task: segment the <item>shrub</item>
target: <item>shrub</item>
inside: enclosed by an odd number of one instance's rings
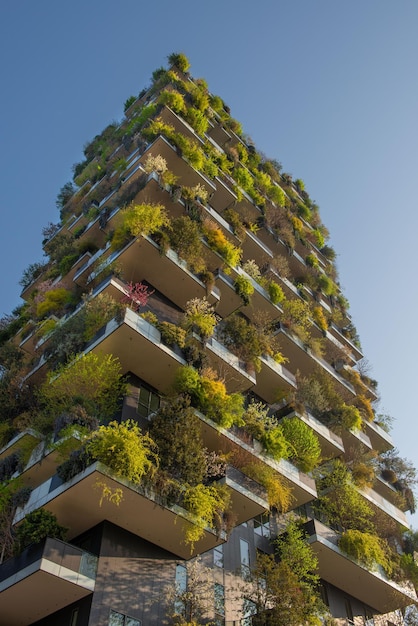
[[[318,277],[318,286],[321,291],[327,296],[331,296],[336,295],[337,291],[337,287],[333,280],[326,275],[321,273]]]
[[[136,96],[132,95],[127,99],[126,100],[124,104],[124,113],[126,113],[126,112],[129,108],[136,100],[137,99]]]
[[[268,498],[269,506],[280,513],[284,513],[290,510],[294,499],[291,487],[284,483],[277,472],[269,466],[263,463],[252,463],[241,468],[244,473],[258,482],[266,489]]]
[[[130,237],[138,237],[141,235],[149,235],[158,231],[164,226],[168,225],[169,219],[163,205],[157,204],[131,204],[121,212],[118,226],[115,230],[112,239],[112,249],[116,250],[124,246]]]
[[[192,545],[202,537],[206,527],[213,528],[220,530],[222,528],[223,514],[229,506],[230,500],[230,490],[224,485],[216,485],[206,486],[202,484],[191,486],[186,489],[183,500],[183,507],[193,515],[193,524],[186,523],[186,542]]]
[[[181,349],[185,347],[186,337],[186,331],[182,328],[175,324],[165,321],[158,323],[158,329],[160,330],[162,339],[165,344],[173,348],[176,345]]]
[[[71,292],[62,287],[60,288],[51,289],[44,294],[44,298],[36,305],[36,318],[41,319],[52,313],[60,313],[71,300]]]
[[[271,302],[276,305],[284,301],[285,299],[285,295],[280,285],[279,285],[274,281],[270,281],[268,284],[268,291]]]
[[[40,508],[28,514],[23,521],[18,527],[16,531],[15,544],[15,549],[16,553],[20,553],[28,546],[33,543],[38,543],[47,537],[56,538],[62,540],[66,539],[67,529],[58,524],[56,516],[47,510]]]
[[[177,68],[181,71],[185,73],[190,69],[190,63],[188,59],[185,54],[181,53],[176,53],[172,52],[167,58],[169,63]]]
[[[185,366],[178,369],[176,373],[175,388],[178,392],[189,394],[193,405],[223,427],[230,428],[233,424],[242,425],[242,418],[244,411],[243,398],[239,393],[227,394],[226,388],[223,382],[216,380],[207,376],[201,376],[192,366]]]
[[[200,335],[205,339],[209,338],[213,334],[217,321],[212,305],[204,297],[203,299],[195,298],[186,302],[183,323],[185,329],[190,332],[195,327]]]
[[[206,132],[209,126],[209,122],[207,117],[204,112],[196,108],[192,107],[188,107],[185,117],[187,121],[193,128],[197,134],[202,135]]]
[[[181,94],[176,91],[170,90],[161,91],[157,101],[159,105],[160,104],[165,105],[171,108],[174,112],[179,113],[185,113],[186,109],[184,98]]]
[[[375,569],[377,565],[381,565],[390,575],[391,565],[387,553],[388,548],[379,537],[374,534],[360,531],[361,530],[351,529],[344,532],[340,538],[339,543],[340,549],[348,555],[367,567]]]
[[[235,267],[239,264],[242,254],[242,250],[238,248],[228,241],[222,230],[210,222],[206,222],[204,231],[206,238],[210,247],[220,254],[229,266]]]
[[[234,287],[237,294],[241,299],[244,305],[246,306],[250,304],[250,297],[254,292],[254,287],[249,279],[242,275],[238,275],[234,283]]]
[[[280,424],[265,431],[261,440],[266,450],[275,460],[286,459],[289,457],[290,449],[282,428]]]
[[[287,441],[290,445],[289,450],[289,458],[302,472],[309,472],[316,468],[321,460],[321,450],[318,438],[312,430],[302,420],[295,418],[284,418],[281,422],[283,433]]]
[[[169,239],[170,245],[181,258],[184,259],[192,271],[197,273],[202,272],[205,268],[205,264],[202,253],[203,247],[199,226],[197,222],[185,214],[172,220],[171,227],[169,231]]]
[[[86,444],[86,452],[113,470],[117,475],[139,484],[144,476],[152,476],[158,466],[158,458],[155,443],[148,434],[142,434],[138,424],[131,419],[120,423],[113,421],[107,426],[100,426],[98,430],[93,432]]]
[[[40,390],[42,399],[51,413],[56,415],[76,404],[84,406],[88,413],[101,419],[113,416],[119,406],[120,399],[126,388],[121,376],[121,366],[118,359],[110,355],[100,355],[90,352],[76,359],[72,363],[60,366],[56,371],[50,373],[48,379],[42,386]]]

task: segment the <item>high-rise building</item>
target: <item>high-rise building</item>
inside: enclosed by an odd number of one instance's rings
[[[152,626],[162,624],[275,625],[300,623],[320,612],[324,624],[403,624],[402,609],[418,601],[410,577],[418,581],[405,511],[413,508],[413,469],[393,451],[392,439],[373,409],[377,386],[358,365],[363,355],[338,282],[326,229],[302,182],[281,171],[281,164],[258,153],[220,97],[212,95],[204,81],[191,78],[186,57],[173,54],[168,68],[153,73],[151,86],[126,102],[123,121],[109,126],[84,148],[85,160],[74,167],[74,182],[66,184],[57,195],[61,221],[44,229],[47,262],[30,266],[22,278],[24,305],[3,321],[1,332],[0,491],[2,554],[0,569],[0,626]]]

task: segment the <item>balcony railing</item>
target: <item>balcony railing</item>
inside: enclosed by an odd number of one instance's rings
[[[97,557],[75,546],[56,539],[47,538],[41,543],[29,546],[23,553],[3,563],[0,567],[0,626],[19,626],[37,621],[81,599],[94,591],[97,565]],[[38,592],[42,589],[43,593]]]

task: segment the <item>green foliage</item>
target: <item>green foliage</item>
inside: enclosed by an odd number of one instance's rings
[[[121,315],[125,308],[125,306],[119,302],[116,301],[111,295],[104,293],[99,293],[97,296],[86,301],[83,312],[84,322],[84,332],[83,334],[85,341],[90,341],[100,329],[112,319]]]
[[[391,571],[391,565],[390,560],[387,555],[388,551],[388,546],[384,544],[383,540],[376,535],[371,533],[361,531],[357,529],[349,529],[342,534],[339,541],[339,546],[342,551],[362,564],[371,569],[375,569],[377,565],[381,565],[389,575]]]
[[[204,112],[194,107],[188,107],[185,117],[187,121],[193,128],[197,134],[202,135],[206,132],[209,126],[209,122],[207,117]]]
[[[166,471],[175,479],[193,486],[203,482],[206,472],[206,461],[201,434],[200,421],[191,407],[189,398],[181,397],[160,408],[151,423],[150,434],[157,445],[161,470]]]
[[[261,484],[266,490],[270,508],[275,509],[280,513],[284,513],[290,510],[294,499],[291,488],[272,467],[264,463],[259,462],[246,465],[241,468],[243,472]]]
[[[266,346],[261,335],[255,326],[247,321],[244,317],[235,314],[226,319],[222,328],[222,340],[225,346],[229,349],[245,362],[253,365],[256,369],[260,368],[259,358],[266,350]]]
[[[164,226],[169,225],[169,219],[163,205],[159,204],[147,204],[131,204],[121,211],[118,225],[115,230],[112,239],[112,249],[117,250],[124,246],[131,237],[138,237],[141,235],[149,235],[158,231]]]
[[[178,369],[176,373],[175,388],[178,392],[188,394],[193,405],[223,427],[230,428],[233,424],[242,425],[242,417],[244,412],[243,401],[243,397],[239,393],[227,394],[224,383],[207,376],[201,376],[192,366],[185,366]]]
[[[266,450],[275,460],[286,459],[289,457],[290,453],[289,445],[286,439],[281,425],[277,425],[266,430],[262,437],[262,442]]]
[[[228,241],[221,229],[209,222],[206,226],[204,233],[210,247],[220,254],[224,259],[226,263],[232,267],[236,267],[239,263],[242,255],[242,250]]]
[[[98,430],[93,432],[86,444],[86,452],[99,461],[113,470],[115,474],[132,482],[139,484],[144,476],[152,476],[158,466],[158,458],[155,443],[148,434],[143,434],[135,421],[129,420],[120,423],[113,421],[107,426],[100,426]]]
[[[254,286],[249,279],[242,275],[238,275],[234,283],[235,292],[240,296],[244,305],[249,305],[251,296],[254,292]]]
[[[297,576],[300,581],[306,582],[315,585],[319,582],[319,577],[317,573],[318,567],[318,559],[311,547],[307,542],[305,534],[300,524],[295,520],[291,520],[286,527],[284,533],[280,534],[276,541],[276,549],[280,560],[285,562]]]
[[[183,322],[183,327],[189,332],[196,329],[197,333],[202,336],[203,339],[206,339],[213,335],[217,320],[212,305],[204,297],[203,299],[195,298],[185,303],[185,310]]]
[[[66,304],[68,304],[71,300],[71,292],[62,287],[61,288],[51,289],[44,294],[44,298],[36,305],[36,318],[41,319],[52,313],[58,313],[62,311]]]
[[[187,522],[185,526],[185,535],[186,543],[191,544],[191,550],[195,542],[199,540],[204,534],[204,529],[208,527],[220,530],[222,527],[223,517],[223,513],[228,509],[230,501],[230,490],[224,485],[214,485],[206,486],[202,484],[198,484],[194,486],[187,487],[184,494],[183,503],[184,508],[190,512],[193,518],[193,523]]]
[[[126,99],[126,100],[124,104],[124,114],[136,100],[137,99],[136,96],[133,95]]]
[[[318,277],[318,286],[321,291],[327,296],[331,296],[336,295],[337,291],[337,287],[333,280],[326,275],[321,273]]]
[[[90,415],[103,419],[113,416],[119,406],[120,400],[125,390],[125,385],[121,376],[121,367],[118,359],[109,354],[105,355],[90,352],[75,359],[67,365],[59,366],[56,371],[49,374],[48,379],[40,388],[40,395],[49,412],[56,415],[76,404],[83,406]]]
[[[31,264],[25,269],[19,282],[23,289],[27,288],[34,280],[40,276],[46,267],[46,263],[36,262]]]
[[[268,291],[271,302],[276,305],[279,304],[285,300],[285,295],[281,286],[276,283],[276,282],[272,280],[268,284]]]
[[[247,597],[256,604],[256,613],[252,618],[252,626],[301,626],[320,626],[322,622],[320,617],[326,610],[313,583],[302,580],[285,559],[277,564],[275,555],[260,553],[257,556],[257,561],[251,577],[252,584]]]
[[[18,527],[16,531],[15,546],[15,552],[19,554],[28,546],[33,543],[38,543],[47,537],[64,540],[67,533],[67,529],[58,524],[56,516],[47,510],[40,508],[26,515],[23,521]]]
[[[163,90],[160,94],[157,101],[159,105],[160,104],[165,105],[171,108],[174,112],[179,113],[184,113],[186,110],[186,106],[184,101],[184,97],[176,91],[170,90]]]
[[[177,68],[181,71],[185,73],[190,69],[190,63],[185,54],[181,53],[176,53],[172,52],[167,58],[169,63]]]
[[[315,510],[325,517],[326,521],[330,524],[339,526],[344,530],[350,530],[354,529],[363,532],[374,532],[374,527],[372,522],[373,516],[373,511],[370,506],[358,491],[352,479],[348,468],[339,459],[330,464],[329,468],[330,472],[317,483],[322,494],[314,504]]]
[[[281,422],[283,433],[287,441],[290,445],[288,458],[303,472],[309,472],[316,468],[321,460],[321,450],[318,438],[314,432],[302,420],[295,418],[284,418]]]
[[[203,247],[200,229],[198,223],[187,215],[183,215],[173,219],[169,231],[169,239],[170,245],[181,258],[184,259],[192,271],[198,273],[205,269],[205,264],[202,253]]]
[[[162,339],[165,344],[173,348],[176,344],[181,349],[185,347],[186,339],[186,331],[182,328],[175,324],[165,321],[161,321],[163,322],[158,323],[158,329],[160,330]]]
[[[270,422],[268,415],[268,407],[264,404],[256,401],[252,399],[246,409],[243,417],[245,430],[253,437],[256,439],[261,440]]]

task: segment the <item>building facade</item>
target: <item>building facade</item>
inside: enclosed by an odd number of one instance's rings
[[[278,624],[274,599],[261,604],[254,577],[260,555],[275,555],[278,563],[286,559],[277,552],[276,538],[296,523],[318,564],[318,592],[327,611],[320,618],[327,624],[404,624],[403,610],[418,600],[408,575],[415,562],[403,536],[408,527],[405,511],[415,503],[407,481],[401,474],[391,438],[373,411],[377,385],[357,367],[363,356],[337,280],[333,249],[326,244],[327,232],[302,182],[282,173],[280,164],[259,154],[221,99],[210,93],[205,82],[191,78],[184,55],[171,55],[169,68],[154,71],[151,86],[126,102],[124,120],[108,127],[84,148],[85,160],[74,167],[74,182],[64,186],[59,195],[60,222],[45,229],[46,264],[30,266],[23,279],[23,305],[2,331],[2,347],[15,355],[4,366],[3,381],[19,379],[18,399],[2,417],[0,472],[6,494],[2,511],[3,562],[0,566],[0,625],[5,626],[120,626],[214,623],[221,625]],[[55,529],[33,535],[28,519],[39,529],[44,521],[32,516],[42,510],[67,530],[64,541]]]

